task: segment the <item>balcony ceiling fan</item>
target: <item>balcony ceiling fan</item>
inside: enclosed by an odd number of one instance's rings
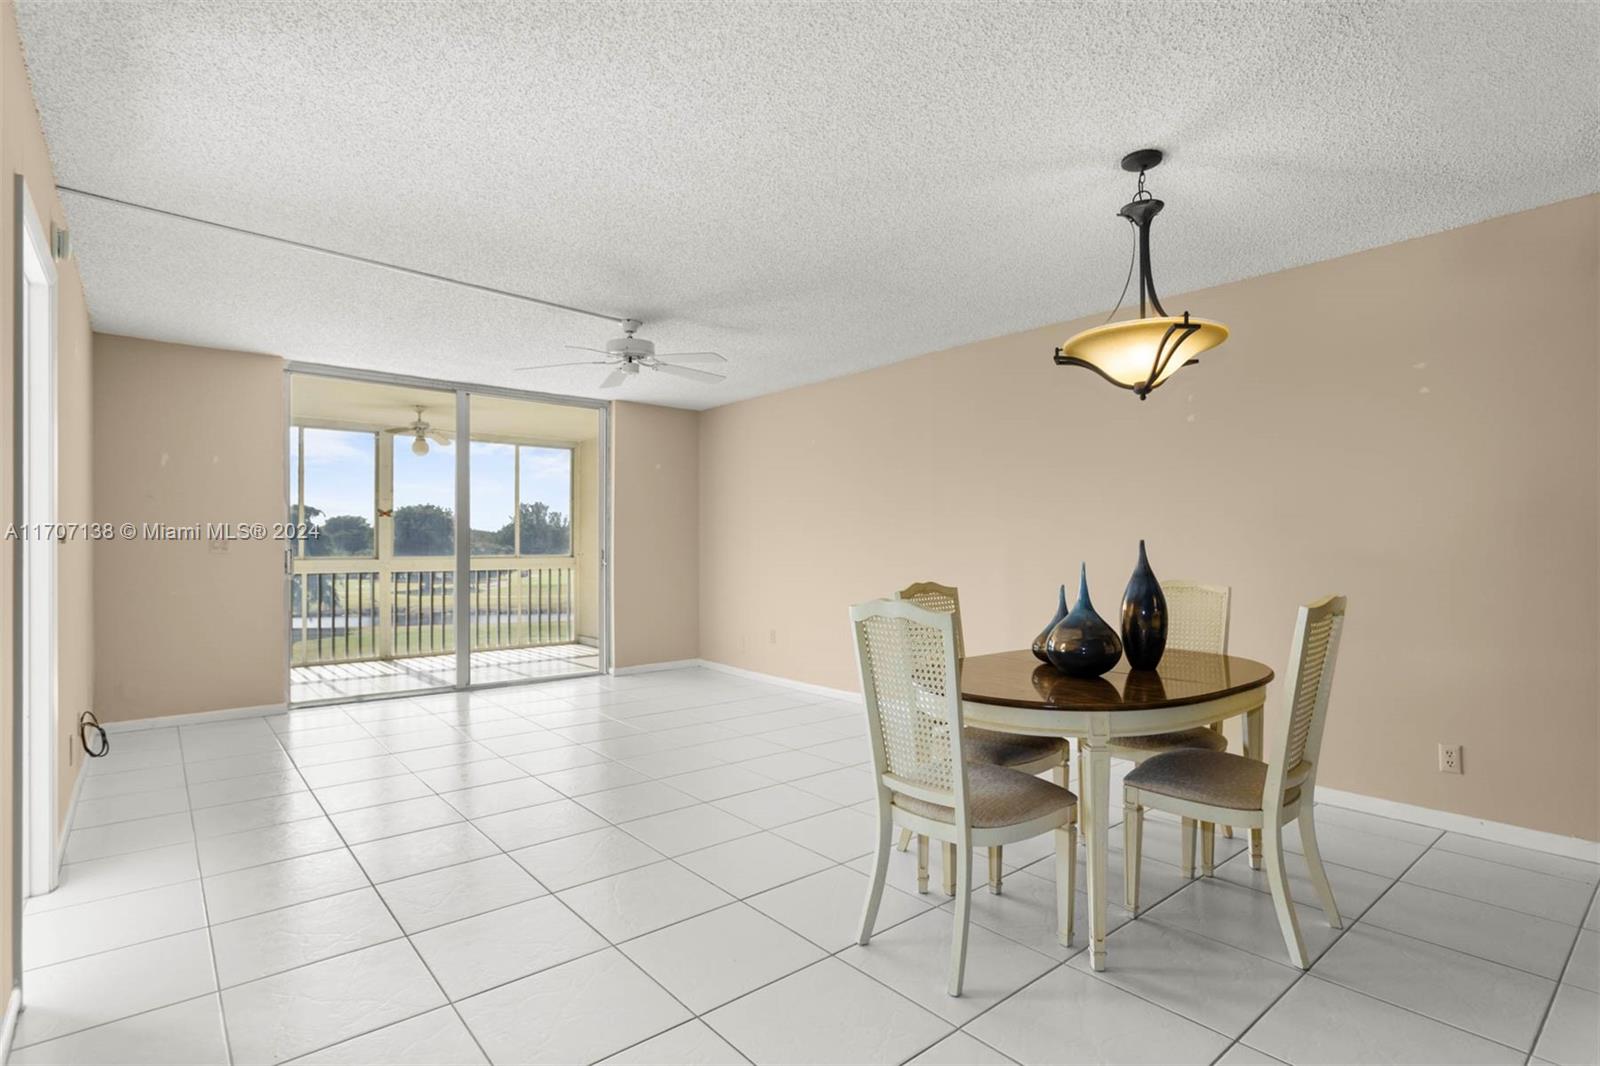
[[[418,405],[414,407],[417,414],[416,420],[412,424],[386,428],[383,432],[415,436],[411,448],[413,454],[420,456],[427,455],[429,451],[429,439],[442,446],[448,446],[451,442],[450,436],[442,432],[433,430],[430,424],[423,419],[424,406]]]
[[[653,342],[634,336],[643,324],[639,319],[625,319],[620,322],[624,335],[607,342],[604,349],[568,344],[568,349],[604,355],[605,359],[540,365],[516,368],[520,371],[553,369],[560,367],[587,366],[608,366],[613,369],[600,384],[599,388],[614,388],[622,385],[646,369],[700,382],[715,383],[725,379],[725,375],[678,364],[682,362],[725,363],[726,359],[718,353],[709,351],[699,352],[657,353]],[[679,362],[667,362],[668,358]]]

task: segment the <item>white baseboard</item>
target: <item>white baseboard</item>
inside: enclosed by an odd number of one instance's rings
[[[710,660],[697,660],[695,664],[717,671],[749,679],[780,685],[832,699],[857,700],[861,698],[861,693],[838,689],[737,667]]]
[[[623,676],[636,674],[695,668],[708,665],[697,659],[680,660],[641,664],[612,668],[611,673],[617,676]]]
[[[9,1059],[21,1007],[21,987],[13,987],[10,991],[3,1020],[0,1024],[0,1066],[4,1066]]]
[[[1317,803],[1414,823],[1432,828],[1600,864],[1600,843],[1547,832],[1320,786],[1316,790]]]
[[[101,723],[108,733],[134,732],[149,729],[269,716],[286,713],[288,708],[286,703],[273,704],[151,717],[133,720]]]

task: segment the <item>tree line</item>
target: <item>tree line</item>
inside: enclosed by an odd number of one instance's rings
[[[454,554],[454,511],[434,504],[415,504],[394,510],[394,554],[412,556],[444,556]],[[304,519],[316,528],[316,535],[305,538],[305,555],[316,557],[374,555],[374,530],[368,518],[357,515],[324,516],[323,510],[307,505]],[[565,555],[571,552],[571,518],[541,502],[521,503],[516,521],[521,521],[521,548],[524,555]],[[509,521],[497,530],[471,530],[471,550],[474,555],[514,554],[515,548],[515,521]],[[291,522],[298,520],[291,511]]]

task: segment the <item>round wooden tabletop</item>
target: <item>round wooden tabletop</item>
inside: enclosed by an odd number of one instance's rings
[[[1052,710],[1087,711],[1131,711],[1175,707],[1211,701],[1265,686],[1274,678],[1273,670],[1264,664],[1247,658],[1168,649],[1155,671],[1131,671],[1125,661],[1100,678],[1074,679],[1039,661],[1027,649],[964,658],[961,667],[962,698],[966,701],[1004,706]]]

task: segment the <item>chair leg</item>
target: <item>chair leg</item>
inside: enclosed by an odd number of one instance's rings
[[[1082,815],[1075,815],[1074,820],[1068,825],[1069,845],[1067,860],[1067,877],[1069,888],[1067,906],[1068,946],[1072,945],[1075,934],[1075,903],[1078,878],[1078,861],[1076,847],[1076,838],[1080,835],[1077,818]]]
[[[963,845],[959,849],[954,845],[947,845],[946,856],[960,861],[951,863],[956,866],[955,876],[956,880],[955,926],[952,944],[950,976],[948,990],[950,996],[959,997],[962,992],[970,919],[972,870],[971,847]]]
[[[887,800],[880,797],[878,834],[873,875],[863,913],[857,944],[867,945],[874,928],[885,884],[892,839],[892,823],[889,813]]]
[[[1262,831],[1265,870],[1280,928],[1291,963],[1306,970],[1309,965],[1288,884],[1280,826],[1269,826]]]
[[[1056,866],[1055,870],[1058,908],[1058,942],[1064,946],[1072,946],[1075,936],[1075,905],[1077,861],[1077,837],[1076,815],[1074,819],[1056,830]]]
[[[916,838],[917,846],[917,886],[919,894],[927,894],[929,882],[929,840],[927,836],[918,834]]]
[[[1002,893],[1002,872],[1003,846],[996,845],[988,849],[989,871],[989,885],[991,893],[997,895]]]
[[[1124,804],[1125,905],[1131,914],[1138,915],[1142,859],[1142,841],[1143,807],[1130,801]]]
[[[908,850],[913,834],[909,828],[902,828],[898,843],[898,850],[903,853]]]
[[[945,895],[954,896],[957,891],[957,878],[956,874],[957,858],[957,846],[952,843],[944,843],[943,848],[943,884]]]
[[[1207,822],[1202,822],[1199,827],[1200,837],[1201,877],[1212,877],[1214,870],[1214,860],[1215,824]]]
[[[1180,834],[1181,838],[1181,868],[1183,876],[1187,879],[1193,879],[1195,871],[1196,820],[1184,817],[1181,822]]]
[[[1308,802],[1299,817],[1300,833],[1304,855],[1312,882],[1318,894],[1330,927],[1337,929],[1344,928],[1321,857],[1315,831],[1312,808]]]

